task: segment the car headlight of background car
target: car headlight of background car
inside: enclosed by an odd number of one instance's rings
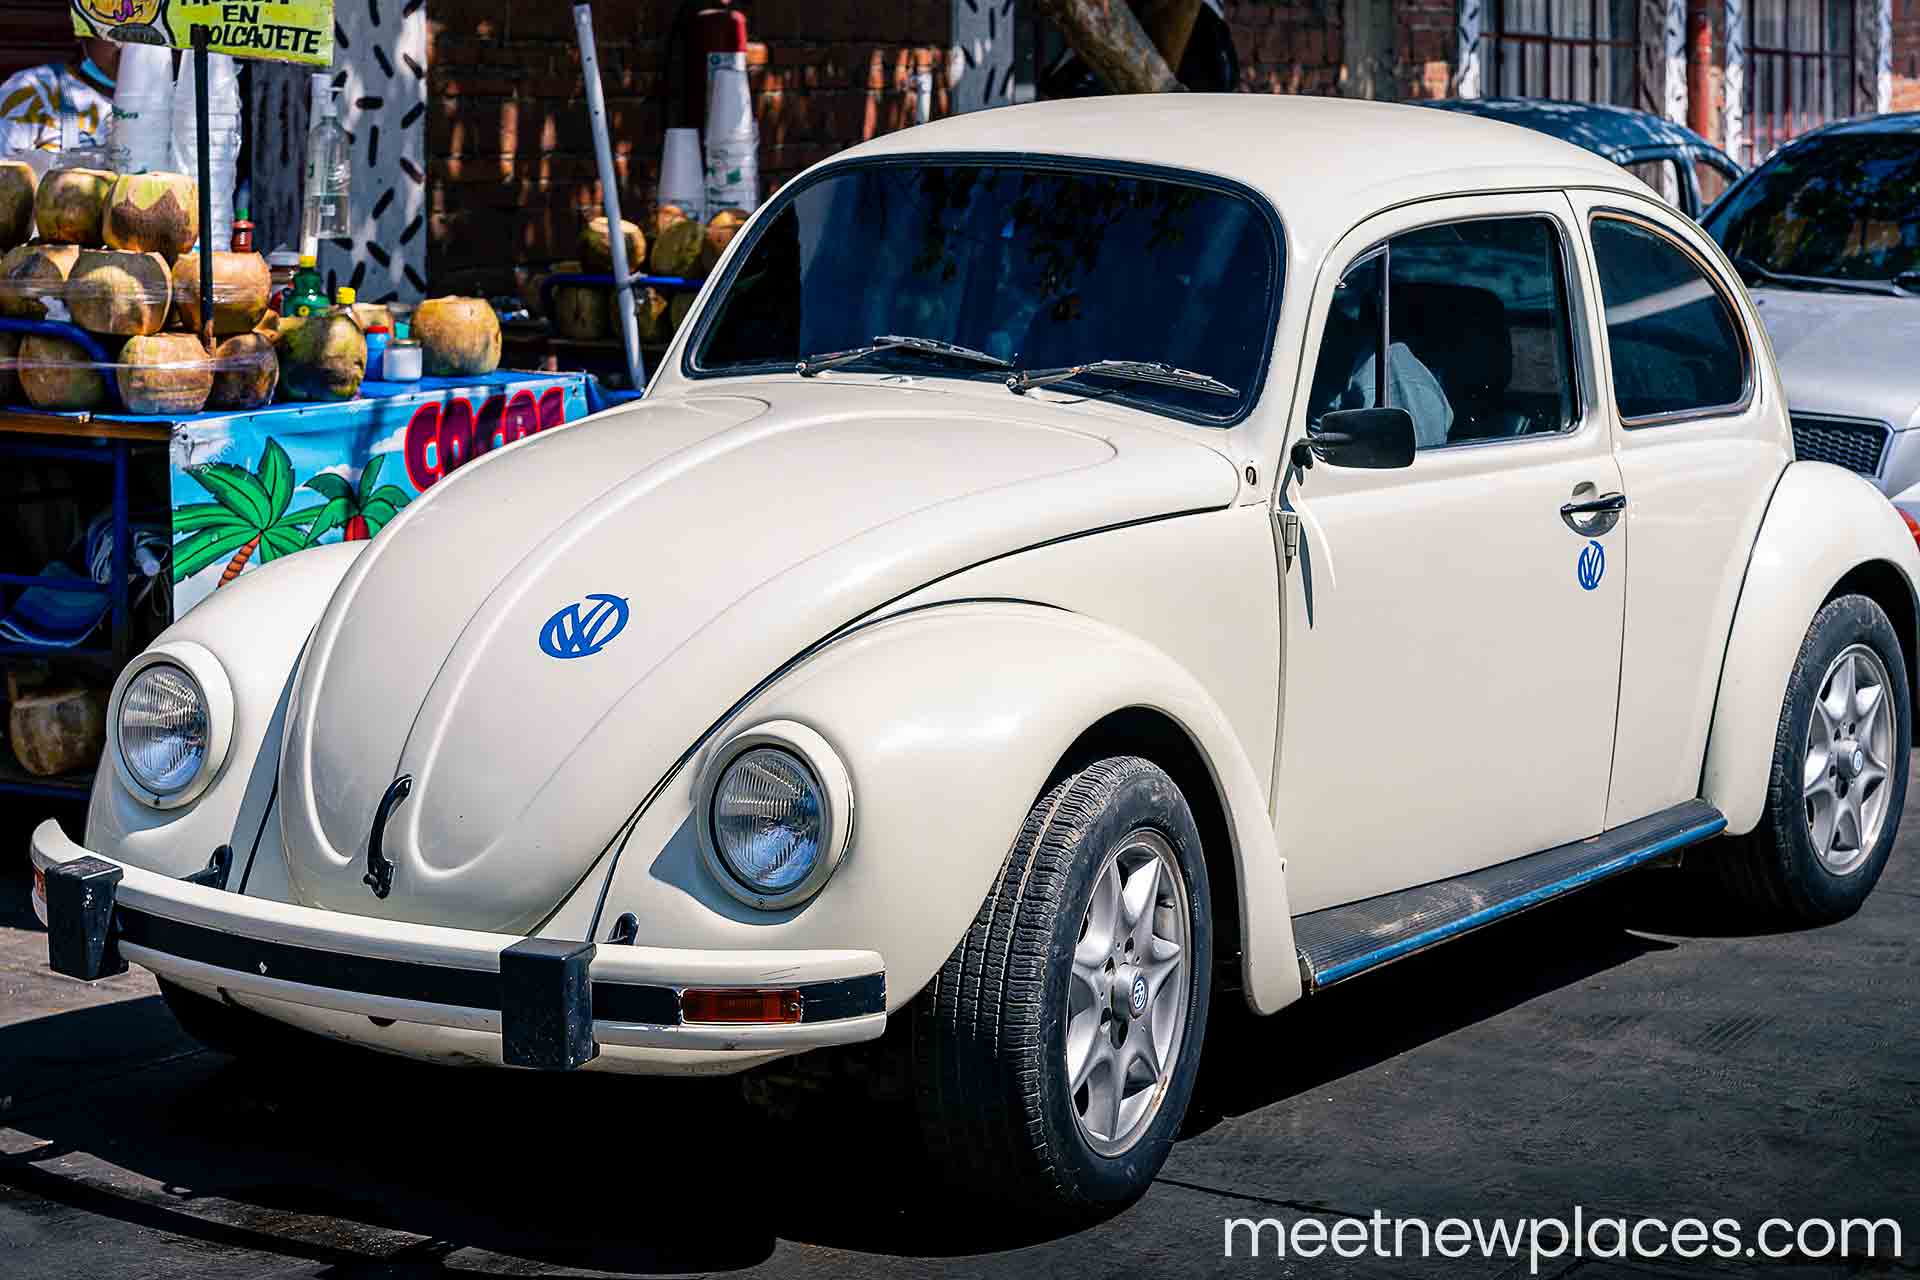
[[[778,909],[802,903],[818,893],[837,866],[849,842],[852,824],[852,799],[849,775],[836,753],[819,733],[795,722],[773,720],[729,738],[708,761],[696,790],[696,830],[710,870],[733,897],[761,909]]]
[[[133,661],[117,681],[108,708],[109,753],[123,785],[144,803],[164,809],[182,806],[200,795],[219,773],[231,739],[233,708],[231,687],[216,657],[204,647],[185,641],[172,641],[148,650]]]

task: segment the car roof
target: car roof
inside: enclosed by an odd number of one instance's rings
[[[1720,148],[1687,127],[1648,112],[1610,104],[1513,97],[1495,97],[1482,99],[1451,99],[1422,103],[1423,106],[1499,120],[1531,128],[1588,149],[1616,162],[1625,162],[1654,151],[1677,148],[1719,153]]]
[[[1215,175],[1243,183],[1271,199],[1287,229],[1291,254],[1315,259],[1357,222],[1381,210],[1409,201],[1475,191],[1594,187],[1659,198],[1631,174],[1598,155],[1538,132],[1478,117],[1363,100],[1283,95],[1177,93],[1060,100],[996,108],[949,117],[865,142],[824,162],[825,168],[865,159],[930,152],[991,153],[1086,159],[1170,167]]]
[[[1920,111],[1901,112],[1859,117],[1834,122],[1801,137],[1827,136],[1868,133],[1891,134],[1907,134],[1920,133]]]

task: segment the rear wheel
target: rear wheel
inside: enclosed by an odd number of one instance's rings
[[[1777,733],[1766,811],[1755,831],[1721,851],[1715,866],[1724,884],[1740,902],[1766,918],[1792,924],[1821,924],[1844,918],[1859,909],[1877,883],[1892,848],[1904,804],[1911,739],[1911,699],[1903,657],[1893,626],[1877,604],[1862,595],[1844,595],[1826,604],[1814,618],[1792,673]]]
[[[1191,1096],[1208,1011],[1212,946],[1208,882],[1197,830],[1184,797],[1162,769],[1136,756],[1099,761],[1058,783],[1032,808],[997,883],[962,942],[912,1008],[915,1090],[921,1126],[934,1161],[964,1193],[1080,1221],[1118,1211],[1142,1195],[1166,1158]]]

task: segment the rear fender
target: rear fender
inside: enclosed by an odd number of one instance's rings
[[[641,941],[662,946],[863,947],[882,952],[890,1010],[903,1006],[931,979],[978,912],[1024,819],[1056,767],[1088,727],[1117,711],[1141,706],[1163,714],[1183,729],[1206,762],[1228,820],[1238,881],[1247,999],[1259,1011],[1273,1011],[1301,994],[1284,879],[1262,787],[1221,711],[1193,678],[1161,651],[1113,627],[1064,611],[1030,604],[975,602],[926,607],[863,627],[831,644],[774,683],[707,740],[642,816],[611,876],[595,935],[604,939],[623,912],[636,915]],[[693,786],[703,767],[732,735],[773,719],[796,721],[821,734],[845,763],[853,785],[853,836],[840,868],[812,902],[785,911],[759,911],[737,902],[715,880],[698,853],[691,816]],[[580,918],[580,901],[600,878],[594,876],[548,926]]]
[[[1702,795],[1726,816],[1728,834],[1747,833],[1757,825],[1764,810],[1779,722],[1791,672],[1812,619],[1840,581],[1856,569],[1878,562],[1892,566],[1906,587],[1907,608],[1888,611],[1911,660],[1916,642],[1915,587],[1920,581],[1920,558],[1913,536],[1884,496],[1859,476],[1830,464],[1798,461],[1785,470],[1770,501],[1751,556],[1735,613],[1719,684],[1703,772]]]

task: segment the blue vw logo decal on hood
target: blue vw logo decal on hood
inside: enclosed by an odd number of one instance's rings
[[[578,602],[567,605],[550,616],[542,626],[539,638],[540,647],[549,656],[558,659],[582,658],[598,653],[620,634],[629,620],[629,608],[626,600],[615,595],[595,593]]]

